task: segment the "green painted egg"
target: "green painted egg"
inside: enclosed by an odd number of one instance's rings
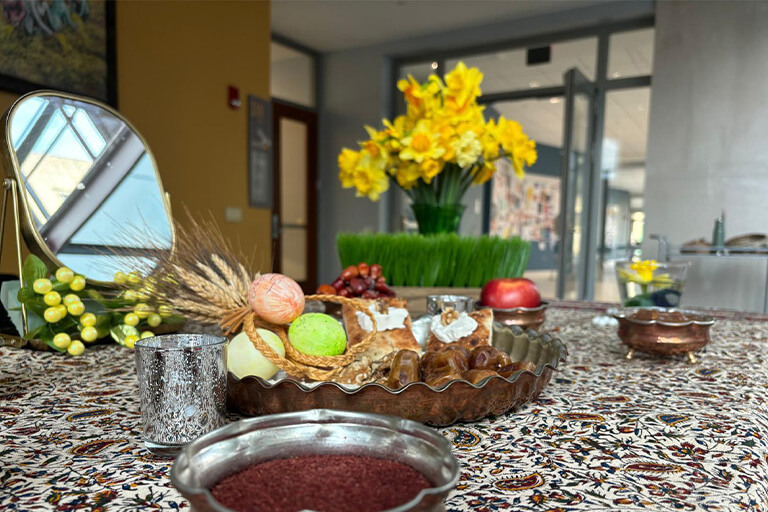
[[[333,356],[343,354],[347,343],[345,331],[339,322],[334,318],[328,315],[320,313],[308,313],[300,316],[290,325],[288,333],[289,340],[296,350],[307,355],[320,356]]]

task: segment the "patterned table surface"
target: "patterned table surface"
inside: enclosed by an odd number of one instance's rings
[[[612,329],[592,326],[595,309],[560,307],[549,310],[546,327],[555,328],[570,350],[569,362],[555,375],[538,400],[507,416],[440,429],[451,442],[462,465],[462,479],[445,504],[448,511],[554,511],[645,510],[768,511],[768,342],[768,320],[725,314],[713,328],[713,343],[706,348],[698,365],[688,365],[684,359],[658,359],[638,353],[633,361],[624,360],[625,350]],[[0,510],[90,510],[189,509],[189,505],[171,485],[168,476],[170,462],[150,456],[141,445],[138,406],[132,353],[116,346],[104,346],[76,359],[45,353],[0,348]]]

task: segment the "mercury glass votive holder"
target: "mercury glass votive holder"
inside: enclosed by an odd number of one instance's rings
[[[474,307],[474,301],[471,297],[454,295],[429,295],[427,298],[427,314],[431,316],[441,314],[446,308],[451,308],[459,313],[468,313],[473,311]]]
[[[148,338],[137,341],[135,345],[135,358],[139,389],[143,438],[145,446],[151,453],[161,456],[175,456],[188,443],[206,433],[226,424],[226,384],[227,380],[226,357],[226,338],[221,336],[186,334],[173,334]]]

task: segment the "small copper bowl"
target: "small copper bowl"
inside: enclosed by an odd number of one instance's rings
[[[523,307],[507,309],[492,308],[494,315],[494,321],[498,322],[506,326],[518,326],[525,330],[531,329],[536,330],[544,323],[546,316],[546,310],[548,306],[548,302],[542,301],[540,306],[532,308]],[[476,301],[475,308],[477,310],[489,308]]]
[[[686,354],[691,363],[698,362],[694,354],[710,342],[710,328],[715,323],[712,317],[698,312],[673,308],[624,308],[608,310],[608,315],[612,316],[619,321],[618,335],[624,343],[630,347],[626,359],[631,359],[635,350],[660,355],[669,355]]]

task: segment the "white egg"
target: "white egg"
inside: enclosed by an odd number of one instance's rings
[[[240,379],[250,375],[257,376],[267,380],[277,373],[279,368],[268,359],[255,347],[246,333],[242,332],[234,337],[229,343],[227,350],[227,369]],[[264,329],[257,329],[257,334],[283,358],[285,354],[285,349],[281,340],[274,332]]]

